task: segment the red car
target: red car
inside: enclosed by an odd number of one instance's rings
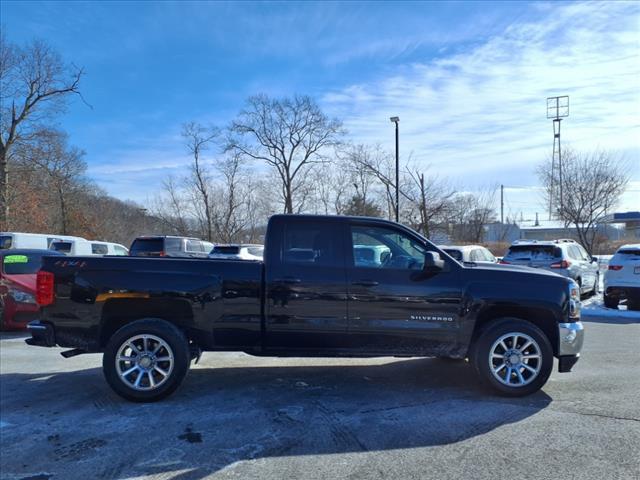
[[[38,318],[39,308],[35,301],[36,278],[37,273],[41,266],[42,256],[64,256],[64,254],[48,250],[22,249],[0,250],[0,330],[11,330],[24,329],[27,323]]]

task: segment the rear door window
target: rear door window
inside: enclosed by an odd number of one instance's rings
[[[186,250],[189,252],[200,253],[204,252],[203,247],[201,242],[197,240],[187,240],[186,245]]]
[[[107,255],[108,253],[108,249],[107,245],[103,244],[91,243],[92,254],[101,255]]]
[[[335,233],[311,222],[292,222],[285,225],[284,238],[282,244],[282,262],[286,264],[311,264],[325,266],[339,266],[343,265],[343,260],[339,257],[340,244],[339,246],[340,238]]]
[[[52,250],[63,253],[70,253],[72,248],[72,242],[60,241],[55,241],[51,243],[50,248]]]
[[[164,238],[164,251],[167,253],[174,253],[183,251],[183,238]]]

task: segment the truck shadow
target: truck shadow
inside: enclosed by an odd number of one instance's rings
[[[214,368],[198,366],[192,369],[180,390],[164,401],[152,404],[133,404],[120,399],[107,386],[98,368],[48,374],[3,374],[0,401],[3,420],[13,426],[3,430],[3,471],[20,474],[13,465],[29,465],[29,471],[49,472],[57,478],[64,478],[70,470],[76,478],[126,478],[144,475],[160,475],[164,478],[200,479],[245,460],[285,457],[396,450],[456,443],[531,417],[551,403],[551,398],[543,392],[521,399],[507,399],[491,395],[479,386],[472,368],[464,362],[446,362],[435,359],[412,359],[351,366],[348,360],[333,361],[321,360],[306,366],[279,365],[280,360],[269,359],[267,366],[242,366]],[[132,435],[145,441],[122,443]],[[209,365],[215,361],[213,356],[206,358]]]

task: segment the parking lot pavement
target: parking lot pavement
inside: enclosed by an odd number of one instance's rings
[[[57,349],[26,347],[21,336],[5,334],[0,342],[0,471],[2,479],[122,479],[126,478],[181,479],[270,479],[293,478],[316,479],[370,479],[525,478],[640,479],[640,366],[640,314],[628,311],[616,316],[592,314],[597,308],[587,308],[584,356],[569,375],[555,373],[540,393],[520,400],[495,397],[480,388],[468,364],[428,359],[284,359],[256,358],[241,354],[205,354],[175,395],[157,404],[131,404],[112,393],[101,376],[99,355],[87,355],[64,360]]]

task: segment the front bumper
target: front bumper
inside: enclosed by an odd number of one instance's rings
[[[559,372],[569,372],[573,366],[578,361],[584,340],[584,327],[581,321],[558,324],[558,346]]]
[[[47,347],[52,347],[56,346],[55,333],[53,326],[47,323],[37,320],[31,322],[27,325],[27,329],[31,335],[31,338],[28,338],[24,341],[29,345]]]

